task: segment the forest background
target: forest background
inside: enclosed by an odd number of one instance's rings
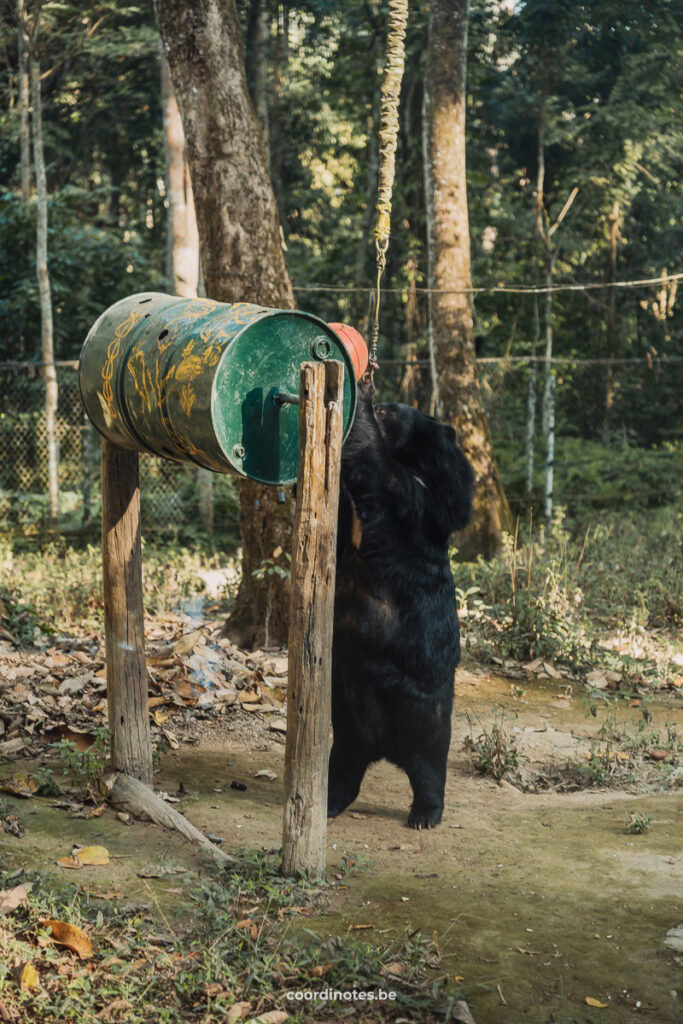
[[[575,535],[607,511],[671,510],[665,534],[677,533],[683,463],[680,444],[681,346],[677,294],[680,242],[680,5],[673,0],[623,5],[604,0],[581,3],[547,0],[518,5],[472,0],[467,45],[467,174],[475,338],[479,372],[496,457],[513,514],[542,511],[545,450],[542,367],[534,371],[552,328],[556,392],[555,505],[566,510]],[[56,362],[76,360],[89,326],[105,307],[136,290],[173,290],[160,43],[152,5],[97,0],[86,4],[44,3],[37,42],[48,200],[48,244]],[[250,91],[263,129],[280,217],[285,258],[299,305],[330,321],[346,320],[366,330],[373,273],[372,219],[375,202],[379,91],[385,36],[385,6],[375,1],[290,3],[253,0],[238,4]],[[0,494],[7,522],[25,536],[39,536],[48,518],[47,463],[35,438],[40,436],[45,382],[35,366],[41,361],[41,308],[36,269],[36,201],[23,199],[16,3],[2,7],[0,186]],[[410,11],[390,249],[380,339],[380,395],[429,407],[432,390],[428,347],[427,226],[424,179],[423,116],[428,4],[415,3]],[[97,469],[83,470],[85,445],[74,368],[58,367],[62,413],[60,526],[77,541],[97,518]],[[156,526],[183,539],[197,540],[196,478],[158,464],[142,474],[149,535]],[[237,545],[237,506],[232,480],[214,480],[213,514],[222,549]],[[539,185],[546,229],[555,224],[550,260],[537,226]],[[30,484],[16,482],[28,461]],[[531,479],[525,462],[533,441]]]

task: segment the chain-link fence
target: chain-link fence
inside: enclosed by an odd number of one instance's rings
[[[555,438],[553,460],[555,502],[577,512],[587,505],[603,506],[628,501],[642,506],[674,501],[680,491],[682,473],[680,405],[683,392],[683,359],[648,359],[607,361],[553,360]],[[524,358],[478,360],[479,377],[493,442],[507,494],[514,510],[543,500],[547,467],[547,425],[544,421],[545,363]],[[0,517],[6,530],[27,534],[42,532],[48,519],[47,450],[43,377],[35,364],[0,364]],[[233,479],[148,456],[141,456],[141,486],[144,529],[188,534],[195,530],[235,531],[238,513]],[[65,531],[87,530],[100,516],[99,437],[85,416],[79,395],[77,363],[57,364],[59,391],[57,426],[60,497],[60,527]],[[429,361],[417,358],[413,362],[386,360],[378,377],[379,397],[429,408],[431,389]]]

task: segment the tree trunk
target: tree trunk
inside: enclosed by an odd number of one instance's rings
[[[168,213],[168,269],[167,274],[173,294],[191,298],[198,296],[200,275],[199,240],[190,173],[186,158],[184,130],[167,62],[162,51],[161,60],[161,80],[162,102],[165,142]],[[197,467],[196,474],[200,522],[208,534],[213,534],[213,473],[201,467]]]
[[[36,264],[41,312],[41,357],[43,365],[42,371],[45,381],[45,407],[49,508],[49,523],[52,530],[57,528],[59,511],[58,448],[56,425],[58,398],[58,386],[54,358],[52,305],[48,261],[48,202],[42,131],[41,89],[39,63],[31,58],[30,65],[30,75],[33,115],[33,138],[37,207]]]
[[[260,122],[267,154],[269,155],[269,124],[267,60],[268,56],[269,16],[268,6],[265,0],[253,0],[255,8],[254,23],[253,56],[253,85],[252,98],[259,122]]]
[[[21,189],[24,202],[28,201],[30,197],[30,139],[29,116],[29,77],[28,73],[27,40],[25,28],[25,0],[17,0],[18,44],[18,97],[20,117],[20,147]]]
[[[161,82],[167,177],[168,223],[170,273],[169,278],[173,294],[191,298],[197,295],[199,263],[199,240],[191,180],[185,153],[185,139],[182,122],[166,59],[161,55]]]
[[[510,529],[511,519],[493,451],[477,373],[473,333],[469,231],[465,171],[465,88],[469,0],[431,0],[424,100],[423,136],[428,252],[428,281],[433,291],[429,297],[429,334],[433,381],[433,407],[439,416],[456,426],[461,446],[472,463],[477,483],[472,524],[455,537],[461,558],[470,559],[482,554],[488,559],[500,550],[503,531]]]
[[[294,296],[281,248],[278,212],[270,180],[262,134],[247,89],[242,42],[234,0],[155,0],[157,18],[184,125],[199,230],[201,257],[207,296],[226,303],[243,300],[281,308],[295,308]],[[243,551],[242,577],[235,610],[226,624],[226,633],[241,645],[254,647],[264,643],[267,621],[271,643],[286,644],[289,591],[288,582],[266,573],[261,581],[252,574],[278,547],[290,551],[292,502],[287,493],[240,480],[240,515]]]
[[[609,217],[610,227],[610,252],[608,276],[609,282],[612,286],[608,289],[607,302],[606,335],[606,346],[607,356],[610,361],[615,357],[617,344],[616,294],[617,290],[614,286],[617,276],[617,250],[619,235],[619,201],[615,200]],[[609,430],[611,413],[614,401],[615,386],[614,367],[612,362],[608,362],[606,369],[606,381],[604,423],[605,433]]]
[[[282,88],[288,72],[289,50],[289,8],[287,0],[282,5],[282,22],[280,18],[280,3],[276,4],[277,34],[273,64],[273,92],[270,112],[269,133],[270,162],[273,187],[280,214],[283,233],[285,228],[286,202],[283,162],[282,99]]]

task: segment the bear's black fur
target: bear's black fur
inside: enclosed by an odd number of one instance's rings
[[[460,657],[459,626],[448,552],[449,535],[467,524],[471,516],[472,470],[456,442],[456,430],[401,403],[372,406],[372,384],[360,383],[355,423],[343,450],[333,648],[332,693],[333,744],[329,764],[328,814],[334,818],[356,798],[366,769],[373,762],[385,757],[406,771],[414,793],[408,824],[415,829],[436,826],[442,817],[453,698],[454,672]]]

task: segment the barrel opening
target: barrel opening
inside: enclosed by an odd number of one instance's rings
[[[149,298],[146,298],[139,300],[139,304],[143,304],[148,303],[152,301],[152,299],[148,297]]]
[[[166,337],[167,337],[169,333],[168,329],[163,329],[158,336],[158,340],[162,340]]]

